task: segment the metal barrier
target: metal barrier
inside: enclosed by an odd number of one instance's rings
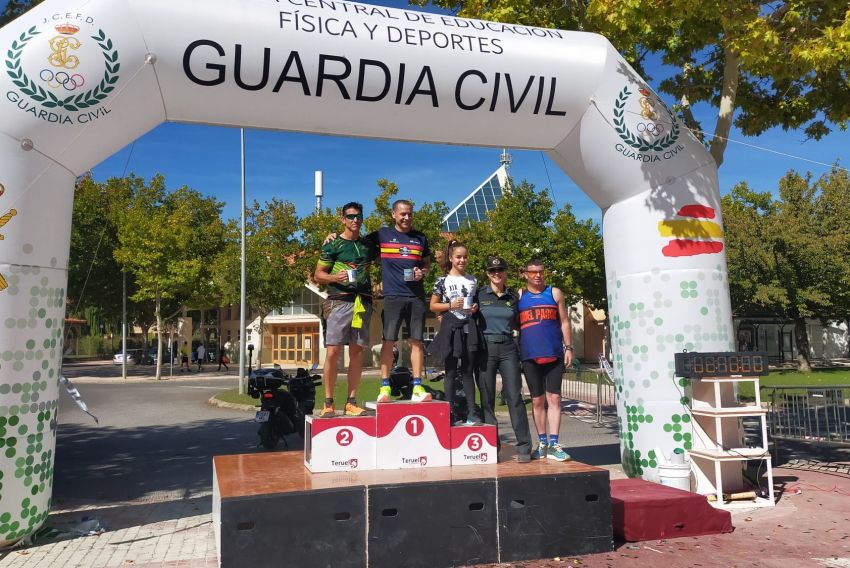
[[[794,386],[761,386],[762,400],[767,402],[769,406],[768,418],[771,438],[797,439],[816,442],[850,443],[850,404],[847,399],[850,394],[850,385],[798,385]]]
[[[603,407],[611,407],[616,405],[614,386],[601,369],[568,369],[564,375],[561,388],[561,398],[567,398],[594,405],[597,423],[602,423]]]

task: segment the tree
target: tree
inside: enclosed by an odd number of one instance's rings
[[[850,174],[845,170],[834,167],[831,172],[821,177],[817,182],[820,194],[816,211],[818,222],[824,226],[825,246],[830,253],[825,260],[825,281],[828,285],[833,308],[830,319],[843,321],[850,331],[850,222]]]
[[[776,125],[786,129],[803,128],[808,137],[820,140],[834,125],[844,131],[850,118],[850,84],[847,80],[850,39],[850,15],[846,2],[825,2],[818,0],[762,0],[755,2],[740,0],[638,0],[617,3],[607,0],[490,0],[431,0],[436,5],[456,11],[463,17],[594,32],[605,35],[637,70],[646,76],[642,66],[649,54],[660,54],[663,63],[676,69],[673,75],[660,82],[659,89],[675,98],[684,121],[701,140],[703,128],[691,109],[694,104],[704,102],[717,109],[709,149],[719,168],[722,162],[732,123],[746,135],[757,135]],[[430,0],[410,0],[413,4],[424,5]]]
[[[135,276],[138,289],[132,297],[134,301],[153,301],[157,332],[158,346],[162,345],[163,314],[162,309],[165,299],[181,304],[197,297],[197,292],[211,280],[209,259],[216,254],[221,246],[223,229],[220,217],[222,204],[214,199],[205,197],[196,191],[184,186],[170,193],[166,191],[164,178],[158,174],[147,184],[136,176],[120,179],[111,179],[107,183],[117,184],[120,196],[110,205],[110,216],[117,227],[118,245],[114,253],[117,261]],[[156,378],[161,379],[161,354],[158,347]]]
[[[505,259],[509,265],[508,284],[516,289],[525,283],[520,278],[520,270],[531,258],[540,258],[552,269],[552,251],[550,246],[553,237],[552,218],[553,202],[546,191],[537,192],[532,184],[524,181],[503,194],[493,211],[489,211],[487,221],[477,222],[457,231],[456,238],[469,246],[470,271],[483,277],[484,262],[488,256],[496,255]],[[552,286],[563,287],[566,282],[561,274],[553,273],[546,278]]]
[[[121,267],[114,258],[113,252],[118,243],[117,228],[112,222],[103,205],[111,200],[110,191],[114,191],[114,187],[98,183],[89,176],[85,176],[75,185],[68,270],[68,287],[69,315],[79,316],[91,308],[102,319],[113,321],[120,317],[122,306],[122,282]]]
[[[833,312],[835,299],[832,293],[836,286],[830,282],[830,259],[836,252],[830,249],[833,233],[819,215],[822,195],[818,190],[818,183],[812,184],[811,175],[802,176],[791,170],[779,181],[779,198],[775,198],[768,192],[760,193],[752,191],[745,183],[739,184],[722,200],[725,225],[731,296],[736,309],[762,308],[794,321],[798,364],[802,372],[810,372],[810,348],[805,318],[829,319]]]
[[[607,310],[606,282],[604,264],[604,251],[601,233],[598,225],[590,219],[579,221],[573,213],[569,203],[556,213],[553,222],[553,234],[551,244],[551,253],[553,271],[564,275],[563,290],[569,304],[581,299],[594,308]]]
[[[275,198],[262,205],[255,201],[246,212],[246,303],[250,310],[259,316],[258,336],[263,337],[266,318],[271,311],[289,304],[304,285],[309,262],[298,239],[299,224],[293,203]],[[227,226],[225,247],[215,261],[214,279],[225,303],[236,303],[240,301],[241,258],[240,231],[236,221],[231,221]],[[261,368],[263,344],[258,347],[258,363]]]
[[[9,0],[0,16],[0,27],[4,26],[16,18],[42,2],[44,0]]]

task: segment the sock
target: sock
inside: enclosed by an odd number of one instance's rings
[[[348,401],[348,404],[356,406],[356,398],[354,397],[349,397],[347,403]]]
[[[544,434],[539,434],[539,442],[541,446],[546,446],[547,444],[547,436],[544,432]]]
[[[420,385],[421,385],[422,379],[421,381],[421,377],[413,377],[413,385],[414,387]]]
[[[558,442],[559,437],[556,433],[556,435],[549,435],[549,446],[552,446],[559,443]]]
[[[334,399],[332,398],[325,398],[325,407],[328,407],[333,406],[334,402]]]
[[[390,386],[390,382],[389,378],[382,378],[381,381],[381,386]]]

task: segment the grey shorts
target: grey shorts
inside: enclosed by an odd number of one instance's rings
[[[384,298],[384,308],[382,313],[383,329],[383,340],[388,341],[396,341],[403,322],[408,332],[409,339],[421,341],[424,335],[426,313],[428,309],[423,298],[390,296]]]
[[[326,329],[325,343],[330,346],[355,344],[366,347],[370,345],[369,330],[372,308],[371,302],[364,302],[365,312],[362,316],[362,326],[358,329],[351,327],[354,308],[354,302],[335,300],[324,300],[322,305]]]

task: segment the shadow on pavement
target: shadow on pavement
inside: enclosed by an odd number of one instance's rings
[[[192,498],[210,494],[212,486],[212,457],[216,455],[266,451],[257,447],[256,425],[248,420],[210,419],[175,425],[117,428],[69,424],[62,425],[58,431],[53,497],[53,509],[129,501],[157,501]],[[301,451],[304,443],[297,434],[287,437],[288,448],[281,442],[277,450]]]

